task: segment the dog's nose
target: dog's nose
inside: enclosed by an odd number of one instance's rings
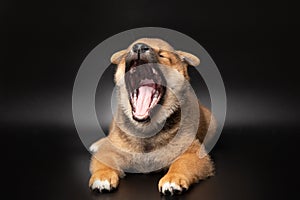
[[[138,43],[136,44],[132,47],[132,51],[135,53],[141,54],[139,53],[144,53],[150,49],[150,47],[143,43]]]

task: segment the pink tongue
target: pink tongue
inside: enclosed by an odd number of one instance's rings
[[[155,91],[155,89],[151,87],[147,86],[143,86],[138,89],[139,90],[138,97],[136,102],[135,115],[140,116],[146,116],[144,115],[148,114],[148,108],[150,107],[151,99],[152,101],[152,96]]]

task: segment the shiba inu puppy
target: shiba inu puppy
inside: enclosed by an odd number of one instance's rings
[[[167,167],[168,171],[158,184],[158,190],[165,195],[179,194],[188,189],[190,185],[213,175],[214,167],[209,155],[205,153],[205,149],[202,143],[207,134],[214,135],[216,123],[210,111],[199,103],[192,94],[192,88],[186,83],[190,82],[187,67],[199,65],[200,61],[197,57],[189,53],[177,50],[163,40],[154,38],[142,38],[131,44],[127,49],[119,51],[112,55],[111,62],[117,65],[115,76],[115,81],[117,89],[117,110],[110,127],[109,135],[93,144],[90,149],[94,152],[91,161],[90,170],[92,175],[89,182],[90,188],[99,192],[110,191],[117,187],[120,179],[125,175],[124,171],[141,172],[155,171]]]

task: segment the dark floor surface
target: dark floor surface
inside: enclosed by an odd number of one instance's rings
[[[129,174],[120,182],[119,189],[113,193],[96,195],[90,192],[88,187],[89,171],[88,172],[90,154],[82,144],[75,130],[68,130],[57,128],[43,128],[26,127],[22,128],[1,128],[2,137],[1,142],[2,152],[6,152],[2,156],[2,166],[3,170],[2,181],[5,190],[11,195],[11,199],[70,199],[74,200],[85,199],[122,199],[126,200],[145,199],[169,199],[160,195],[157,190],[157,184],[162,174]],[[298,152],[300,138],[299,129],[269,128],[225,128],[217,144],[211,153],[216,165],[216,176],[192,186],[189,191],[182,195],[173,197],[171,199],[279,199],[297,199],[299,173]]]

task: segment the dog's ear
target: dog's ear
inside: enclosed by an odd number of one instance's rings
[[[119,64],[121,60],[122,59],[124,54],[125,54],[127,50],[123,50],[119,51],[113,54],[110,59],[111,63],[115,64]]]
[[[195,67],[199,65],[200,63],[200,59],[194,55],[190,53],[185,52],[177,50],[178,51],[176,51],[179,56],[180,57],[182,61],[184,61],[190,65]]]

